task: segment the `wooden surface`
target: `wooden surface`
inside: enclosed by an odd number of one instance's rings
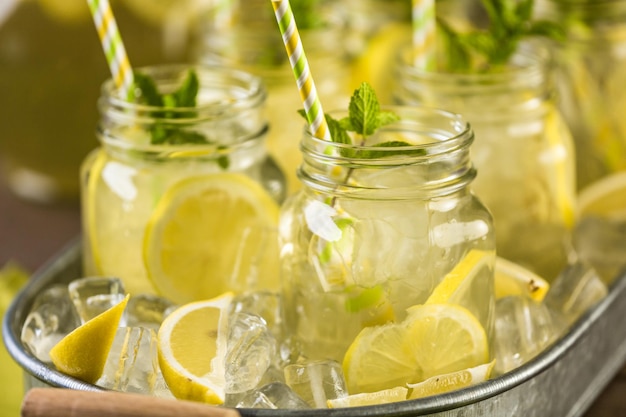
[[[80,213],[78,202],[61,206],[43,206],[21,201],[10,193],[5,184],[0,181],[0,266],[11,260],[17,262],[29,271],[33,271],[54,255],[66,244],[80,234]],[[589,409],[583,417],[609,417],[626,416],[626,366],[617,375]],[[563,381],[563,389],[567,389],[567,381]]]

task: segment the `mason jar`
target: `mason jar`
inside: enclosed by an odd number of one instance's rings
[[[477,139],[472,148],[472,159],[479,174],[471,187],[494,215],[498,255],[526,267],[549,281],[553,280],[566,263],[568,241],[574,222],[575,186],[574,147],[571,135],[557,108],[547,60],[543,56],[544,50],[539,47],[523,47],[511,60],[510,64],[502,71],[479,73],[451,73],[420,70],[414,66],[410,49],[404,49],[400,55],[395,70],[394,101],[403,104],[417,104],[445,108],[463,115],[475,131]]]
[[[333,143],[314,137],[306,130],[301,141],[303,161],[298,173],[303,186],[299,192],[286,200],[281,212],[279,239],[286,324],[296,356],[311,359],[330,359],[342,362],[347,349],[363,329],[387,323],[401,323],[407,316],[407,308],[424,303],[455,266],[469,264],[468,258],[479,257],[473,272],[466,277],[463,287],[447,303],[466,307],[481,324],[487,335],[492,335],[494,300],[493,276],[495,240],[491,214],[468,187],[476,173],[470,159],[470,148],[474,135],[469,125],[458,115],[426,108],[392,107],[401,120],[379,129],[363,146]],[[359,153],[371,153],[376,155],[360,159]],[[383,142],[390,142],[391,146],[375,146]]]
[[[296,173],[302,158],[298,148],[298,141],[293,139],[292,132],[299,130],[304,120],[296,111],[303,107],[292,68],[281,36],[271,3],[264,0],[247,0],[243,2],[231,2],[227,7],[215,6],[214,12],[207,17],[202,32],[203,41],[197,53],[198,62],[236,67],[261,77],[268,91],[267,107],[270,126],[267,143],[269,153],[273,156],[286,175],[289,193],[295,192],[300,186]],[[351,92],[350,73],[343,35],[343,17],[338,8],[340,2],[325,0],[312,1],[290,1],[298,25],[298,29],[316,86],[316,90],[327,108],[343,108],[347,106]]]
[[[99,116],[94,104],[99,97],[99,86],[109,73],[106,59],[87,3],[83,0],[1,0],[0,11],[0,110],[2,114],[2,134],[0,138],[0,174],[14,193],[22,198],[40,203],[64,203],[78,206],[80,189],[78,175],[81,162],[99,144],[92,133]],[[196,18],[204,6],[193,0],[180,0],[176,2],[148,2],[137,0],[109,0],[133,66],[141,66],[189,61],[195,48],[194,34],[198,25]],[[32,122],[35,114],[37,122]]]
[[[196,107],[167,107],[128,102],[110,80],[104,84],[98,106],[101,115],[97,130],[100,146],[87,157],[81,169],[84,250],[83,254],[85,275],[115,276],[122,279],[127,291],[133,294],[159,292],[179,304],[199,297],[210,298],[228,290],[238,291],[257,288],[278,288],[276,231],[279,205],[286,193],[284,176],[267,152],[265,144],[269,124],[264,111],[266,91],[261,80],[251,74],[224,67],[164,65],[142,68],[137,71],[153,78],[157,88],[165,94],[174,92],[191,69],[198,76],[199,88]],[[205,139],[190,144],[176,139],[185,136]],[[166,139],[154,144],[150,137],[156,133]]]
[[[612,173],[626,170],[626,120],[623,116],[626,104],[626,0],[597,0],[593,1],[571,0],[542,0],[537,2],[536,12],[540,17],[556,21],[565,29],[566,41],[554,45],[555,67],[555,78],[560,98],[559,105],[566,121],[569,125],[573,135],[577,151],[576,165],[578,178],[578,188],[582,189],[591,183]]]

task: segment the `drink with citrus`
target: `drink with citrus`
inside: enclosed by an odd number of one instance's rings
[[[498,255],[527,267],[548,280],[553,280],[566,262],[566,251],[563,243],[568,237],[574,222],[575,182],[574,149],[571,135],[557,108],[547,65],[537,50],[528,49],[518,52],[505,67],[492,72],[455,72],[451,70],[427,71],[415,67],[412,53],[405,49],[396,68],[397,74],[394,95],[398,103],[424,105],[443,108],[460,113],[468,120],[476,134],[476,140],[472,147],[472,158],[479,175],[471,186],[493,214],[496,230]]]
[[[127,101],[109,81],[104,85],[99,103],[101,118],[97,133],[102,146],[85,160],[81,173],[84,228],[84,265],[86,274],[120,277],[131,294],[159,292],[176,302],[212,297],[230,289],[276,287],[278,280],[275,228],[278,220],[278,205],[284,196],[284,176],[266,152],[264,144],[268,126],[263,110],[266,94],[262,82],[250,74],[221,67],[160,66],[143,69],[134,75],[141,92],[137,101]]]
[[[306,133],[302,139],[303,163],[298,173],[304,188],[285,203],[280,221],[281,261],[287,326],[296,354],[309,359],[331,358],[342,363],[350,393],[375,391],[418,382],[436,374],[455,371],[488,362],[494,305],[493,270],[495,259],[492,220],[487,210],[468,188],[476,173],[468,154],[474,137],[469,125],[459,116],[436,110],[402,107],[379,113],[366,110],[367,116],[353,114],[370,104],[371,94],[360,90],[352,97],[350,116],[340,113],[332,116],[355,129],[347,132],[331,123],[334,142],[325,141]],[[377,120],[386,124],[374,132],[371,126],[359,126],[358,120]],[[463,353],[453,346],[461,341],[468,343]],[[444,324],[436,329],[427,325],[441,320]],[[435,357],[432,347],[442,352]]]

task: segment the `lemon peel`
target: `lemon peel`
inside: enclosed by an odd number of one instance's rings
[[[59,371],[88,383],[95,383],[101,376],[118,327],[122,316],[130,296],[128,294],[122,301],[77,328],[62,339],[51,350],[49,355],[53,363]]]

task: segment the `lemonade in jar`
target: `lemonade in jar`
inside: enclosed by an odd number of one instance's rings
[[[626,1],[590,0],[542,0],[537,2],[537,15],[554,21],[563,27],[566,36],[564,41],[554,45],[555,78],[560,98],[559,106],[572,132],[577,149],[576,164],[579,190],[604,177],[616,172],[626,170],[626,120],[623,116],[626,106],[626,70]]]
[[[227,290],[276,288],[278,280],[276,233],[279,203],[285,196],[284,176],[266,152],[265,142],[268,126],[264,111],[266,92],[260,79],[249,74],[224,67],[166,65],[144,68],[135,72],[135,100],[128,101],[110,81],[104,84],[99,102],[101,117],[97,132],[101,145],[84,162],[81,173],[84,238],[84,267],[86,275],[105,275],[121,277],[129,294],[160,293],[177,303],[216,296]]]
[[[432,376],[468,368],[489,362],[489,346],[492,335],[494,299],[493,276],[495,245],[491,215],[468,187],[476,174],[468,153],[475,135],[461,116],[433,109],[406,107],[395,107],[379,112],[377,107],[371,109],[373,93],[364,83],[352,98],[349,114],[331,113],[332,142],[315,137],[306,131],[302,139],[303,163],[298,173],[304,189],[287,200],[281,213],[279,233],[286,322],[295,355],[310,360],[332,359],[342,363],[350,394],[383,390],[418,382]]]
[[[394,102],[404,105],[421,105],[443,108],[463,115],[475,131],[477,139],[472,148],[472,158],[479,174],[471,187],[494,215],[498,255],[528,268],[549,281],[554,280],[567,262],[568,242],[574,222],[574,209],[576,190],[575,151],[572,136],[558,108],[553,81],[546,37],[538,38],[538,34],[559,38],[558,28],[549,22],[531,20],[533,0],[525,0],[519,3],[503,2],[500,7],[483,7],[488,17],[484,28],[450,21],[443,14],[437,21],[436,41],[419,49],[415,44],[401,50],[395,63],[393,91]]]

